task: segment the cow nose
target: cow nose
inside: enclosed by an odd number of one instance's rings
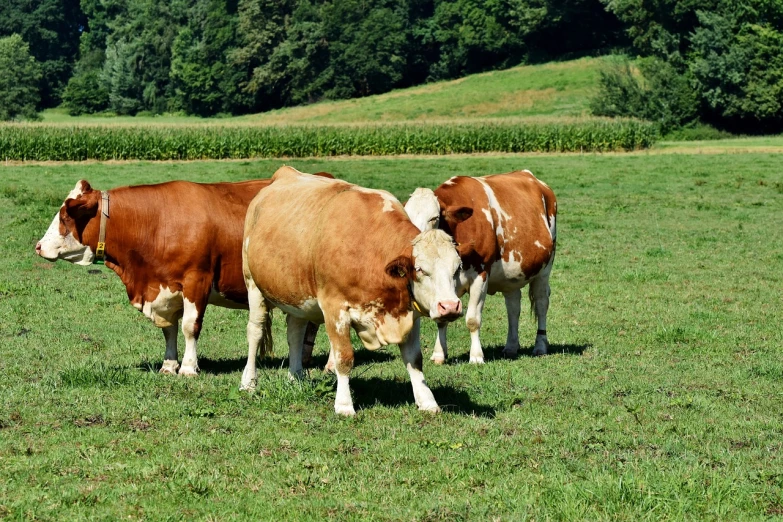
[[[35,250],[36,254],[40,255],[41,253],[41,244],[39,241],[36,245]]]
[[[453,320],[461,316],[462,312],[462,304],[460,300],[456,300],[452,301],[439,301],[437,307],[438,318],[446,320]]]

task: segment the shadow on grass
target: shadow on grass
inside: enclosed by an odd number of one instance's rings
[[[213,375],[219,375],[240,372],[244,369],[247,361],[246,357],[227,359],[213,359],[206,357],[199,357],[198,363],[201,373]],[[394,353],[361,349],[355,351],[355,368],[366,364],[387,362],[396,358]],[[288,368],[288,357],[273,356],[261,358],[257,361],[257,368],[273,369]],[[137,365],[135,369],[151,372],[158,372],[162,366],[162,361],[151,362],[145,360]],[[306,368],[316,368],[323,369],[328,360],[328,352],[312,356],[312,363]]]
[[[502,352],[505,345],[492,345],[483,348],[485,363],[492,362],[496,360],[511,360],[522,357],[540,357],[533,354],[533,345],[520,349],[516,357],[512,358],[507,358]],[[580,356],[587,350],[592,347],[592,344],[550,344],[547,355],[561,354],[568,355]],[[469,351],[457,357],[449,358],[453,362],[457,362],[464,363],[469,361],[470,356]]]
[[[357,409],[368,409],[378,405],[390,407],[397,407],[415,404],[412,387],[410,380],[398,381],[393,378],[365,378],[359,377],[350,379],[350,386],[353,392],[354,404]],[[467,393],[449,386],[432,387],[433,395],[444,412],[455,413],[463,415],[474,415],[484,417],[494,417],[497,411],[491,406],[474,403],[470,398]]]

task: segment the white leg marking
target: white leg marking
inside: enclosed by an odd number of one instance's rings
[[[538,323],[538,329],[542,331],[546,331],[547,315],[549,304],[549,297],[550,291],[549,282],[549,273],[538,276],[530,282],[529,295]],[[533,355],[543,355],[547,353],[549,345],[548,340],[546,335],[537,334],[533,351]]]
[[[179,371],[179,375],[190,376],[196,376],[199,372],[197,357],[197,334],[195,330],[195,324],[198,319],[199,313],[194,303],[183,297],[183,306],[182,331],[185,338],[185,352],[183,355],[182,365]]]
[[[422,370],[422,358],[420,346],[420,318],[417,318],[408,338],[400,346],[402,358],[410,376],[415,402],[419,410],[437,413],[440,409],[431,391],[427,385]]]
[[[513,357],[517,355],[520,346],[518,332],[520,311],[521,289],[516,289],[504,294],[506,308],[508,320],[508,329],[506,345],[503,350],[503,355],[509,357]]]
[[[257,383],[257,378],[256,359],[259,347],[262,341],[265,321],[270,320],[268,309],[260,291],[252,281],[246,281],[248,289],[249,317],[247,327],[248,353],[248,359],[241,378],[240,390],[251,392],[255,390]]]
[[[337,378],[337,388],[334,407],[336,415],[337,414],[348,416],[354,416],[355,412],[351,397],[349,385],[349,373],[342,373],[340,370],[340,365],[335,365],[335,371]]]
[[[469,302],[466,317],[466,323],[471,335],[470,363],[480,364],[484,364],[484,357],[479,336],[481,324],[481,316],[486,296],[489,277],[485,279],[478,277],[471,283],[469,291]]]
[[[435,344],[431,358],[434,364],[441,365],[445,363],[447,356],[447,335],[448,323],[438,324],[438,332]]]

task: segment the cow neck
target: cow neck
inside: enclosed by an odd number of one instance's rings
[[[410,309],[415,311],[422,315],[427,315],[423,311],[420,306],[416,301],[414,295],[412,285],[412,280],[409,280],[407,286],[410,298],[411,305]]]
[[[96,264],[104,264],[105,260],[105,243],[106,227],[109,216],[109,195],[108,191],[101,191],[101,198],[100,221],[99,236],[95,255],[93,261]]]

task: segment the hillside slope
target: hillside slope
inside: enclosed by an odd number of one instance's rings
[[[596,87],[600,66],[608,58],[585,58],[577,60],[528,66],[520,66],[505,70],[478,74],[455,80],[428,84],[390,92],[385,94],[356,99],[317,103],[312,105],[289,108],[238,118],[263,123],[319,123],[384,122],[422,120],[458,120],[478,118],[533,117],[548,116],[583,116],[588,114],[589,99]]]
[[[446,121],[516,117],[529,118],[576,117],[588,115],[589,98],[595,90],[601,65],[610,58],[603,57],[518,67],[468,76],[460,79],[434,83],[393,91],[385,94],[348,100],[328,101],[239,117],[206,119],[177,115],[118,117],[103,115],[68,116],[64,109],[47,110],[42,114],[44,123],[69,125],[78,124],[209,124],[298,124],[367,123],[407,121]]]

